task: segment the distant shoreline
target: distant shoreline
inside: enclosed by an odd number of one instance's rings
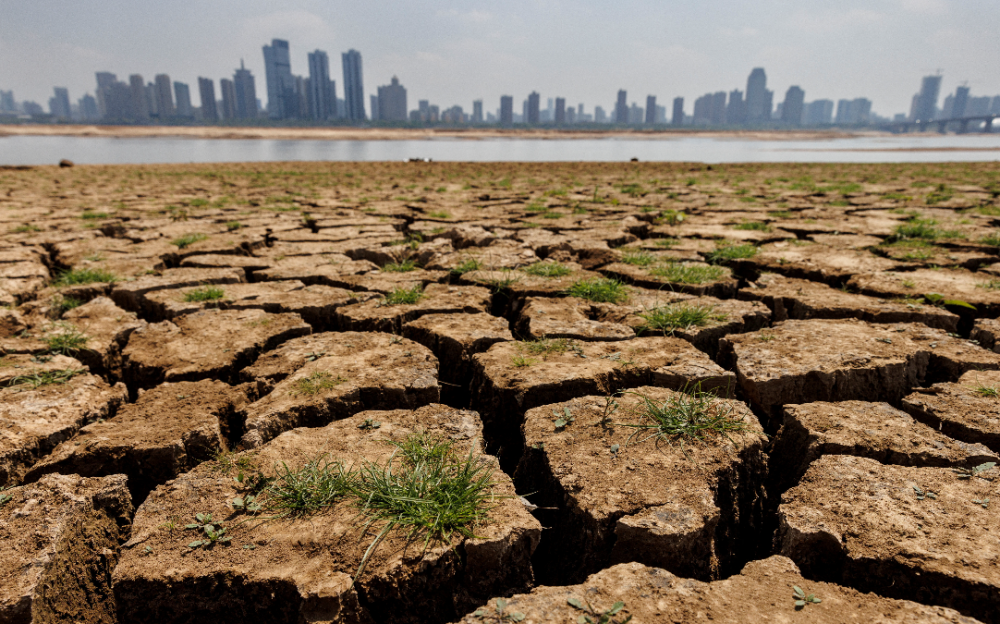
[[[636,140],[671,140],[691,137],[748,140],[791,141],[843,139],[864,136],[892,135],[883,132],[867,131],[861,132],[802,130],[748,130],[719,131],[686,129],[642,130],[637,129],[589,130],[471,128],[425,129],[421,128],[291,127],[158,126],[51,125],[47,124],[12,124],[0,126],[0,136],[49,136],[123,138],[167,138],[263,140],[374,141],[453,139],[474,140],[491,139],[574,140],[622,138]]]

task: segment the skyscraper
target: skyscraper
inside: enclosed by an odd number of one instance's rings
[[[527,102],[527,107],[525,113],[526,118],[523,123],[534,125],[540,124],[540,95],[536,92],[533,91],[529,96]]]
[[[189,86],[185,83],[174,81],[174,92],[176,100],[176,114],[180,117],[193,117],[194,113],[191,103]]]
[[[243,62],[241,59],[241,68],[235,71],[233,79],[235,118],[244,119],[253,119],[258,116],[257,109],[257,104],[254,78],[250,70],[246,70]]]
[[[555,125],[565,125],[567,121],[566,118],[566,111],[565,98],[558,97],[555,99],[554,120]]]
[[[910,118],[913,121],[929,121],[935,118],[942,77],[939,75],[935,76],[927,76],[923,78],[920,92],[914,98]]]
[[[406,90],[399,82],[397,77],[393,76],[389,85],[380,86],[377,91],[378,119],[382,121],[406,121],[407,115],[407,94]]]
[[[727,122],[726,113],[727,92],[723,91],[712,94],[712,101],[710,119],[712,124],[718,126],[724,125]]]
[[[362,58],[360,52],[352,49],[342,54],[342,60],[344,79],[344,87],[346,108],[345,117],[352,122],[360,122],[366,119],[364,107],[364,94],[362,73]]]
[[[645,111],[645,125],[652,125],[656,123],[656,111],[657,107],[656,102],[656,96],[652,95],[647,96]]]
[[[482,100],[473,100],[473,106],[472,123],[483,123],[483,104]]]
[[[14,96],[12,89],[7,91],[0,91],[0,112],[16,112],[16,108]]]
[[[834,103],[830,100],[825,99],[814,101],[805,106],[804,121],[803,123],[808,126],[812,126],[829,125],[832,121],[832,115],[834,108]]]
[[[145,93],[145,83],[143,77],[138,74],[134,74],[129,77],[129,85],[131,100],[132,117],[138,121],[146,121],[149,117],[149,109]]]
[[[96,79],[97,85],[96,92],[95,90],[99,116],[103,118],[108,114],[108,101],[109,91],[111,87],[117,80],[116,74],[108,72],[96,72]]]
[[[627,94],[626,90],[619,90],[616,103],[614,117],[615,123],[620,124],[627,124],[629,119],[629,111],[627,103]]]
[[[336,102],[335,83],[330,80],[329,63],[327,53],[318,49],[308,54],[309,74],[309,84],[308,89],[310,114],[314,120],[327,120],[335,117]]]
[[[295,93],[295,87],[290,65],[290,50],[288,41],[279,39],[273,39],[270,46],[263,46],[263,52],[265,64],[265,75],[268,97],[268,114],[271,119],[285,119],[297,116],[298,108]]]
[[[766,87],[766,74],[764,68],[754,68],[748,78],[745,103],[747,123],[758,123],[770,121],[772,104],[773,92],[769,92]]]
[[[213,79],[199,77],[198,79],[201,104],[202,119],[206,121],[217,121],[219,117],[216,102]]]
[[[799,87],[794,85],[788,88],[783,105],[781,119],[784,123],[796,126],[802,124],[804,109],[804,91]]]
[[[71,108],[67,88],[59,87],[54,87],[54,95],[50,100],[50,112],[54,117],[68,120],[71,115]]]
[[[86,121],[99,119],[99,117],[96,100],[93,96],[86,94],[78,100],[79,111],[81,119]],[[0,110],[2,110],[2,105],[0,105]]]
[[[956,91],[953,103],[951,115],[954,118],[960,118],[965,116],[969,98],[970,88],[967,86],[959,86]]]
[[[157,109],[158,113],[161,120],[174,116],[175,112],[175,108],[169,75],[165,74],[160,74],[155,77]]]
[[[237,119],[236,96],[235,87],[233,81],[224,78],[220,80],[220,88],[222,100],[222,118],[227,121],[231,121]]]
[[[684,97],[676,97],[673,101],[672,117],[671,121],[672,125],[677,126],[683,125],[684,117]]]
[[[501,97],[500,108],[500,125],[509,126],[513,124],[513,96],[506,95]]]
[[[746,123],[746,103],[743,97],[743,92],[737,89],[729,92],[729,102],[726,109],[726,122],[731,125],[742,125]]]

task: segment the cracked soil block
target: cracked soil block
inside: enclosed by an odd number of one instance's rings
[[[382,297],[346,306],[336,311],[337,326],[344,331],[379,331],[391,333],[400,333],[403,324],[427,314],[463,313],[467,314],[486,313],[490,308],[491,293],[485,288],[469,286],[459,286],[440,284],[428,284],[418,302],[411,304],[388,304],[386,299]]]
[[[927,388],[918,388],[902,400],[902,408],[915,418],[946,435],[965,442],[982,444],[1000,454],[1000,371],[969,371],[953,383],[939,383]]]
[[[156,489],[136,513],[131,540],[123,547],[121,561],[114,573],[114,588],[122,619],[131,622],[304,622],[448,622],[495,595],[527,590],[532,584],[530,557],[538,542],[540,527],[516,496],[509,478],[500,471],[493,457],[481,455],[481,461],[493,471],[493,492],[500,495],[491,502],[484,521],[475,526],[476,539],[453,534],[450,543],[433,539],[426,545],[422,534],[407,540],[408,529],[393,529],[374,551],[357,583],[351,585],[365,551],[383,527],[380,521],[367,528],[355,502],[342,499],[315,516],[269,518],[266,495],[260,521],[234,511],[230,502],[239,495],[233,473],[207,463]],[[396,445],[417,432],[454,442],[457,456],[466,457],[471,449],[481,454],[481,425],[475,413],[435,404],[413,411],[365,412],[322,428],[290,430],[252,452],[232,458],[244,470],[249,463],[271,477],[283,461],[293,469],[320,458],[358,469],[365,462],[386,462],[398,449]],[[226,527],[233,542],[208,549],[188,547],[197,532],[182,528],[197,513],[209,513]],[[174,518],[179,528],[163,528]]]
[[[612,407],[605,397],[589,396],[533,408],[526,413],[523,428],[525,448],[514,477],[519,491],[536,493],[530,499],[545,511],[538,512],[547,530],[535,561],[540,582],[562,584],[580,582],[587,576],[611,564],[632,561],[665,568],[677,574],[709,580],[734,572],[733,566],[753,552],[754,532],[761,530],[767,460],[764,450],[767,441],[757,420],[744,403],[730,399],[705,399],[705,416],[723,418],[742,429],[726,435],[703,431],[704,440],[657,436],[657,430],[634,428],[654,423],[647,415],[645,398],[660,408],[672,401],[690,402],[691,397],[665,388],[640,387],[617,397]]]

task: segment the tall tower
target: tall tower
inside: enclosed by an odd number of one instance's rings
[[[645,125],[652,125],[656,123],[656,96],[652,95],[647,96],[645,112]]]
[[[911,113],[911,117],[913,121],[928,121],[932,120],[936,117],[937,105],[942,77],[939,75],[934,76],[927,76],[923,78],[920,92],[915,96]]]
[[[627,103],[627,94],[626,90],[619,90],[615,110],[615,123],[620,124],[627,124],[629,120],[629,111]]]
[[[684,117],[684,97],[676,97],[673,101],[672,116],[671,123],[675,126],[679,126],[683,125]]]
[[[218,121],[218,112],[216,103],[214,83],[212,79],[208,78],[199,77],[198,80],[201,103],[202,119],[205,121]]]
[[[957,118],[964,117],[968,103],[970,88],[967,86],[958,86],[953,102],[952,113],[952,117]]]
[[[500,125],[509,126],[513,124],[513,96],[506,95],[501,97],[500,108]]]
[[[378,95],[375,99],[377,103],[378,113],[378,119],[384,121],[406,121],[407,117],[407,93],[405,88],[400,83],[397,77],[393,76],[389,85],[380,86],[377,91]]]
[[[158,113],[161,120],[174,116],[175,110],[170,78],[168,74],[160,74],[155,77],[155,84],[157,107]]]
[[[484,120],[483,115],[483,104],[482,100],[473,100],[473,108],[472,123],[483,123]]]
[[[265,65],[265,74],[268,97],[268,114],[271,119],[284,119],[296,116],[298,112],[295,90],[294,80],[291,73],[290,62],[290,50],[288,40],[273,39],[270,46],[263,46],[263,50]]]
[[[540,120],[540,95],[536,92],[532,92],[528,98],[525,118],[524,123],[535,125],[539,124]]]
[[[176,114],[181,117],[193,117],[193,111],[190,98],[190,90],[188,84],[175,81],[173,84],[176,101]]]
[[[564,125],[566,122],[566,109],[565,98],[555,98],[554,124],[559,125]]]
[[[804,92],[800,87],[792,85],[787,91],[782,109],[782,121],[791,125],[800,125],[803,119],[804,105]]]
[[[309,74],[309,84],[308,89],[309,109],[313,118],[317,120],[326,120],[334,117],[336,97],[334,84],[330,79],[328,55],[325,51],[317,50],[308,54]]]
[[[345,117],[349,120],[356,122],[364,121],[366,118],[364,104],[364,94],[362,74],[362,60],[360,52],[352,49],[342,54],[342,60],[344,79],[345,102],[346,106]]]
[[[243,61],[241,59],[241,68],[235,71],[233,80],[235,95],[235,107],[236,117],[242,119],[252,119],[257,117],[257,107],[254,77],[250,71],[245,69]]]
[[[132,114],[133,118],[138,121],[146,121],[149,117],[149,113],[148,106],[145,94],[145,85],[143,77],[138,74],[134,74],[129,77],[129,84]]]
[[[771,107],[766,86],[766,74],[764,69],[759,67],[753,69],[748,78],[747,84],[745,105],[747,122],[752,123],[758,123],[770,120],[771,111]]]

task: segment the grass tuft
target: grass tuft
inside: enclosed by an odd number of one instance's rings
[[[10,385],[15,386],[28,386],[34,389],[49,385],[62,384],[66,383],[76,376],[85,373],[86,369],[62,369],[64,370],[44,371],[32,371],[25,375],[14,377],[11,381]]]
[[[571,268],[556,262],[543,261],[521,268],[520,270],[532,276],[549,278],[562,277],[570,274],[574,271]]]
[[[66,326],[61,333],[48,336],[45,340],[48,350],[52,353],[56,353],[69,356],[75,354],[85,347],[88,337],[71,326]]]
[[[269,482],[262,496],[268,511],[277,513],[278,517],[289,516],[303,516],[319,512],[333,505],[350,492],[351,477],[339,462],[330,462],[322,455],[294,470],[284,462],[275,466],[275,476]]]
[[[474,258],[470,258],[465,260],[450,272],[456,275],[463,275],[469,272],[481,270],[483,266],[481,260]]]
[[[313,396],[333,388],[347,380],[339,375],[335,377],[328,372],[324,371],[315,371],[308,376],[298,379],[290,393],[293,396],[304,395]]]
[[[409,258],[400,262],[387,264],[381,268],[381,271],[386,272],[408,272],[416,270],[418,268],[415,262]]]
[[[204,302],[222,300],[225,296],[224,289],[216,287],[200,287],[189,291],[184,295],[183,300],[186,302]]]
[[[57,287],[89,284],[102,282],[113,283],[118,279],[112,272],[101,269],[96,269],[85,268],[81,269],[75,269],[62,272],[52,284]]]
[[[633,393],[641,399],[643,404],[640,410],[641,423],[623,423],[623,426],[638,429],[629,439],[648,433],[640,442],[650,439],[662,440],[671,443],[702,442],[715,435],[722,435],[731,441],[730,434],[741,433],[747,430],[747,423],[740,417],[735,417],[733,403],[726,401],[718,401],[716,394],[695,388],[692,392],[675,394],[661,403],[643,394]]]
[[[642,250],[629,250],[623,252],[621,258],[621,262],[636,266],[650,266],[656,262],[656,257],[648,251]]]
[[[740,259],[746,259],[754,257],[758,253],[758,249],[754,244],[747,243],[737,245],[731,244],[723,245],[718,247],[714,250],[705,254],[706,260],[711,264],[723,264],[729,261]]]
[[[1000,389],[995,386],[989,386],[979,383],[972,388],[972,391],[979,396],[987,398],[1000,398]]]
[[[689,284],[701,284],[716,281],[725,277],[726,270],[717,266],[707,266],[675,262],[671,262],[666,265],[654,268],[649,271],[651,275],[661,278],[665,281],[672,283]]]
[[[423,288],[419,283],[410,288],[398,288],[391,291],[379,302],[379,306],[410,305],[415,304],[421,300],[424,296]]]
[[[197,233],[192,233],[180,237],[170,241],[170,244],[177,246],[180,249],[184,249],[191,245],[208,238],[207,234]]]
[[[746,221],[733,225],[732,224],[733,229],[767,232],[771,232],[771,226],[764,222],[752,221]]]
[[[600,277],[577,281],[569,287],[565,294],[572,296],[600,303],[623,303],[628,299],[630,290],[625,284],[617,280]]]
[[[683,303],[662,306],[650,309],[637,315],[644,320],[644,324],[640,327],[640,331],[662,331],[666,333],[672,333],[677,330],[684,330],[694,327],[707,326],[713,322],[726,320],[727,315],[714,312],[715,307],[708,305],[694,305]]]

